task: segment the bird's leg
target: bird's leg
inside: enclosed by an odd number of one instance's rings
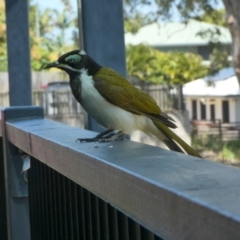
[[[116,133],[111,129],[109,129],[105,131],[92,138],[80,138],[75,141],[86,142],[109,142],[113,141],[122,140],[124,139],[124,135],[126,135],[121,131],[120,131]]]
[[[105,132],[100,133],[96,136],[92,138],[80,138],[76,139],[76,141],[83,142],[94,142],[98,141],[104,137],[105,135],[109,136],[107,135],[115,130],[109,129],[107,130],[103,131]]]
[[[120,140],[124,140],[124,138],[125,134],[121,131],[120,131],[116,133],[107,134],[109,135],[102,137],[100,140],[99,138],[99,142],[108,142]]]

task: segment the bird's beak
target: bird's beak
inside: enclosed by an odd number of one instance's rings
[[[58,68],[62,68],[60,67],[64,65],[58,62],[59,61],[55,61],[53,62],[52,62],[46,65],[44,68],[45,69],[54,68],[52,67]]]

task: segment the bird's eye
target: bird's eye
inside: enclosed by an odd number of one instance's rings
[[[75,61],[76,60],[72,58],[67,61],[70,63],[74,63]]]

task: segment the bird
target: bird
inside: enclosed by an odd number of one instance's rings
[[[130,83],[126,78],[116,71],[110,68],[102,66],[95,61],[83,50],[78,49],[65,53],[56,60],[46,65],[44,69],[56,68],[63,70],[69,75],[69,82],[72,93],[77,101],[80,103],[87,113],[91,116],[102,126],[107,130],[91,138],[79,138],[79,142],[111,141],[119,139],[135,130],[139,130],[150,136],[153,135],[163,142],[170,150],[190,155],[201,158],[199,154],[183,140],[173,132],[170,128],[177,128],[173,118],[162,111],[154,99],[144,92]]]

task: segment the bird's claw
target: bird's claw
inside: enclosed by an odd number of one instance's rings
[[[76,142],[96,142],[100,143],[107,142],[111,142],[119,140],[124,140],[124,135],[121,130],[117,133],[113,133],[112,134],[113,130],[108,130],[104,132],[99,134],[96,136],[92,138],[80,138],[76,139]]]
[[[76,139],[76,142],[79,142],[77,141],[82,142],[94,142],[99,141],[97,139],[93,138],[80,138]]]

